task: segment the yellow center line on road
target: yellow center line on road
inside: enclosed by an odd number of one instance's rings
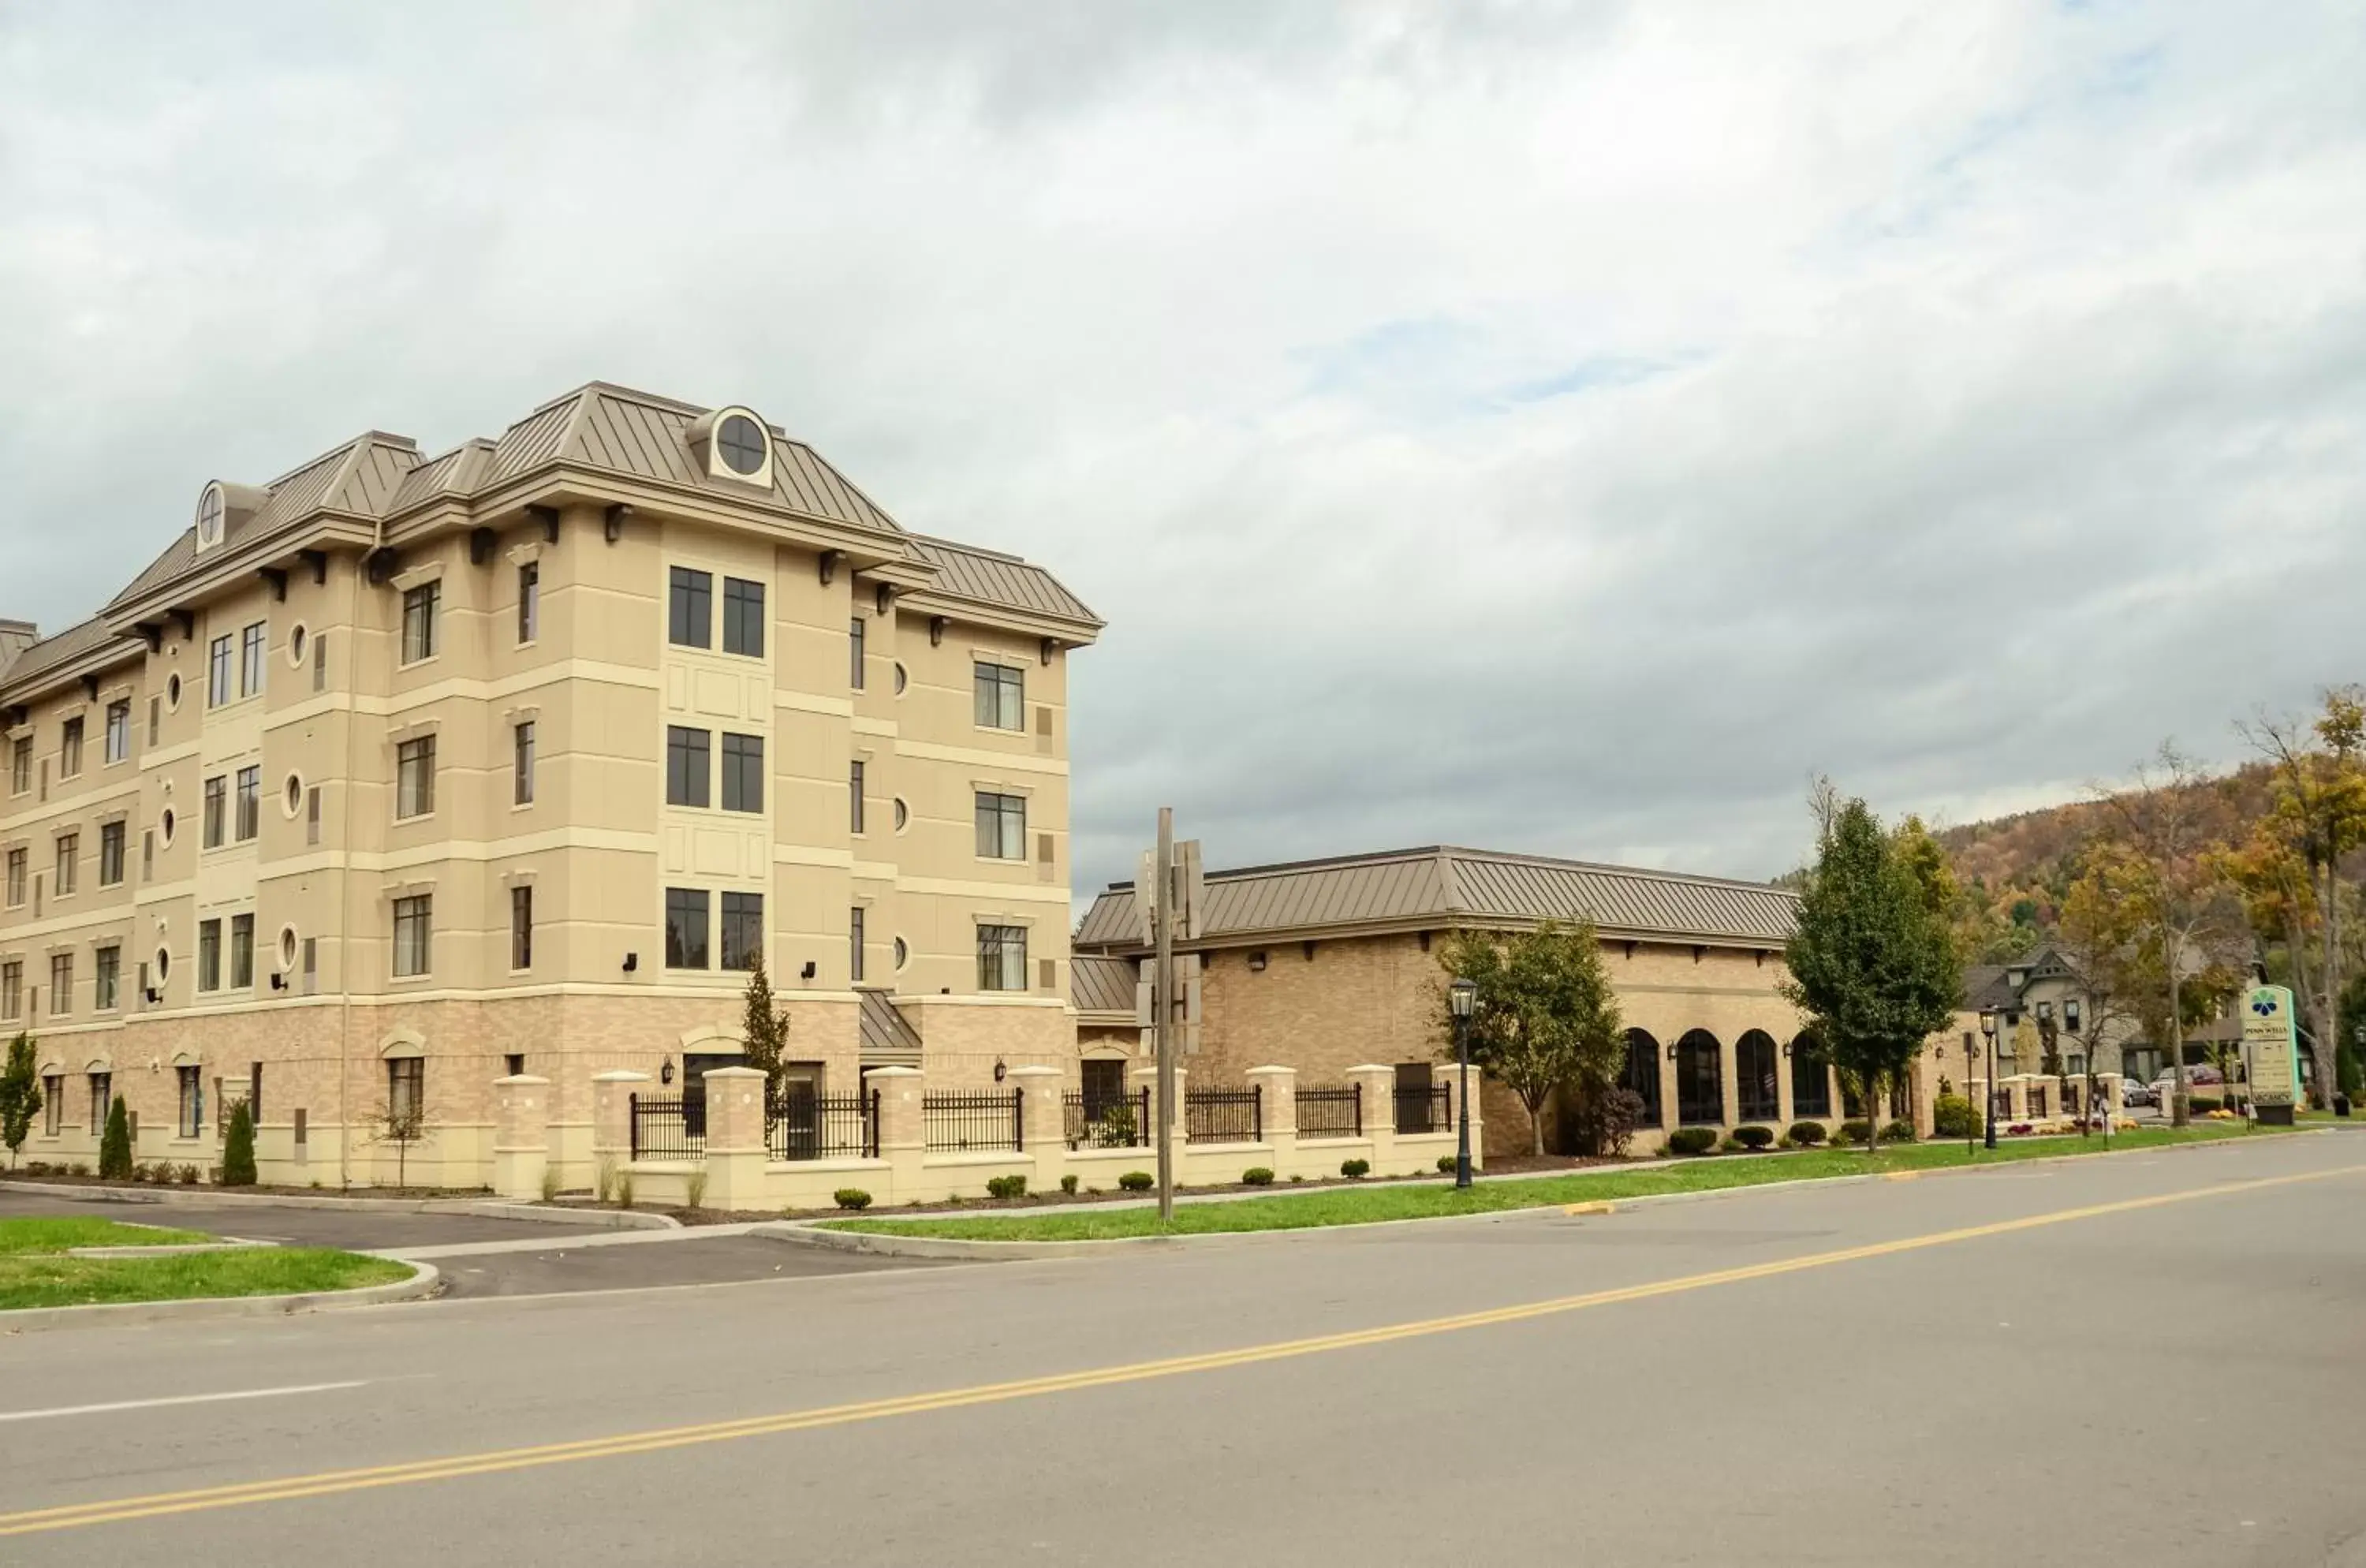
[[[1226,1369],[1538,1319],[2214,1197],[2253,1192],[2366,1172],[2366,1164],[2320,1171],[2240,1181],[2086,1206],[1683,1277],[1487,1310],[1212,1352],[773,1415],[366,1468],[0,1514],[0,1538],[506,1472],[941,1411]]]

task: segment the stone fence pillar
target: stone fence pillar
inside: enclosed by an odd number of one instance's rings
[[[1058,1068],[1046,1066],[1025,1066],[1010,1069],[1008,1077],[1021,1092],[1020,1113],[1024,1152],[1034,1163],[1034,1172],[1030,1178],[1031,1190],[1055,1190],[1065,1168],[1066,1140],[1063,1075]]]
[[[501,1197],[516,1200],[538,1200],[548,1160],[549,1079],[537,1075],[515,1075],[495,1079],[493,1086],[498,1118],[493,1150],[493,1190]]]
[[[644,1091],[652,1079],[648,1073],[621,1069],[594,1074],[592,1145],[595,1171],[595,1189],[604,1189],[615,1171],[629,1160],[632,1138],[630,1107],[632,1095]],[[602,1190],[599,1195],[604,1200],[607,1191]]]
[[[1296,1069],[1286,1066],[1266,1066],[1249,1069],[1245,1077],[1258,1091],[1263,1139],[1273,1146],[1274,1168],[1282,1178],[1293,1173],[1299,1157],[1295,1098]]]
[[[893,1066],[877,1068],[865,1075],[864,1086],[879,1094],[879,1155],[890,1166],[887,1192],[873,1195],[881,1202],[896,1202],[917,1198],[922,1193],[926,1137],[924,1111],[925,1074],[918,1068]]]
[[[1345,1077],[1361,1090],[1361,1112],[1364,1137],[1372,1144],[1371,1161],[1373,1175],[1394,1173],[1396,1156],[1395,1067],[1387,1065],[1368,1064],[1348,1067]]]
[[[704,1168],[708,1179],[704,1204],[723,1210],[749,1210],[769,1207],[764,1190],[766,1147],[766,1075],[759,1069],[739,1066],[710,1068],[704,1077],[705,1110]]]
[[[1187,1069],[1179,1061],[1174,1070],[1175,1101],[1166,1113],[1173,1131],[1173,1141],[1178,1150],[1188,1141],[1187,1100]],[[1155,1147],[1156,1120],[1160,1113],[1157,1090],[1158,1068],[1154,1060],[1144,1066],[1134,1068],[1129,1075],[1136,1091],[1148,1090],[1152,1122],[1144,1130],[1146,1143]]]

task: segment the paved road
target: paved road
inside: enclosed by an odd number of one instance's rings
[[[1768,1190],[1581,1218],[1553,1213],[1061,1260],[525,1300],[454,1301],[283,1321],[50,1334],[0,1343],[0,1559],[12,1563],[319,1562],[371,1541],[438,1564],[1413,1562],[2366,1564],[2366,1136],[2335,1134],[1920,1179]],[[226,1393],[242,1400],[48,1415],[56,1408]]]

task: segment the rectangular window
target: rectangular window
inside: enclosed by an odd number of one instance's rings
[[[524,1053],[505,1053],[505,1066],[507,1075],[513,1077],[522,1076],[525,1073],[526,1056]]]
[[[437,650],[437,622],[440,604],[440,581],[430,581],[406,591],[403,597],[401,662],[407,665],[433,658]]]
[[[146,742],[152,749],[159,743],[162,710],[162,698],[152,695],[149,699],[146,736]]]
[[[711,647],[712,574],[682,567],[672,567],[670,572],[669,617],[669,640],[672,645],[704,649]]]
[[[665,933],[667,967],[677,969],[704,969],[709,967],[708,935],[709,895],[705,890],[670,888],[666,892]]]
[[[704,807],[710,805],[710,735],[706,730],[670,726],[668,731],[667,761],[667,805]]]
[[[1023,796],[980,791],[975,794],[975,852],[979,857],[1022,861],[1026,854],[1025,800]]]
[[[25,903],[28,863],[28,851],[22,847],[7,851],[6,860],[6,900],[8,908],[21,907]]]
[[[725,609],[723,631],[723,652],[755,658],[763,658],[765,644],[764,605],[765,594],[763,583],[727,577],[725,581]]]
[[[201,992],[212,992],[220,989],[221,981],[221,922],[218,919],[208,919],[199,922],[198,937],[197,988]]]
[[[855,906],[851,908],[850,978],[851,982],[860,983],[864,979],[864,957],[866,914],[862,907]]]
[[[199,1137],[203,1125],[203,1097],[200,1066],[192,1065],[177,1066],[176,1135],[184,1140]]]
[[[760,812],[764,809],[764,742],[761,737],[726,733],[722,737],[721,805],[725,811]]]
[[[55,874],[53,880],[54,894],[58,897],[66,897],[76,893],[78,886],[78,861],[79,833],[70,833],[60,836],[55,841]]]
[[[435,737],[426,736],[400,742],[397,749],[398,764],[396,818],[408,818],[431,813],[434,807]]]
[[[203,786],[202,824],[202,845],[208,849],[221,846],[225,842],[227,828],[228,776],[218,775],[205,779]]]
[[[529,561],[518,567],[517,642],[521,645],[534,643],[538,637],[538,614],[539,575],[538,563]]]
[[[321,840],[321,790],[320,786],[309,786],[306,792],[306,840],[308,846],[317,846]]]
[[[153,881],[154,834],[152,829],[144,829],[142,840],[143,857],[142,862],[143,882]]]
[[[851,830],[856,836],[865,832],[865,763],[858,761],[851,763],[850,778],[851,798]]]
[[[62,1122],[62,1090],[63,1079],[62,1075],[45,1075],[42,1079],[44,1111],[44,1135],[54,1138],[61,1134]]]
[[[328,649],[329,639],[327,634],[316,634],[313,638],[312,663],[312,688],[315,693],[323,692],[326,688],[328,668]]]
[[[110,704],[106,710],[104,739],[104,761],[110,765],[129,760],[131,712],[130,699],[120,699]]]
[[[0,964],[0,1018],[14,1020],[21,1016],[23,1002],[21,961],[10,961]]]
[[[302,941],[302,978],[303,995],[313,995],[317,989],[318,971],[317,938],[307,936]]]
[[[975,665],[975,723],[980,727],[1016,730],[1024,729],[1024,671],[1019,669],[976,661]]]
[[[111,1073],[94,1072],[87,1075],[89,1092],[89,1129],[95,1136],[103,1132],[108,1117],[111,1101]]]
[[[208,646],[208,706],[226,705],[232,698],[232,638],[227,634],[211,639]]]
[[[19,737],[11,744],[11,794],[20,795],[30,793],[32,786],[34,744],[31,736]]]
[[[404,1135],[415,1134],[423,1122],[423,1056],[394,1057],[388,1061],[387,1114],[389,1130]]]
[[[754,967],[763,950],[763,901],[761,894],[725,892],[721,897],[721,918],[719,967],[726,970],[748,971]]]
[[[125,872],[126,824],[120,821],[103,824],[100,829],[98,882],[103,886],[114,886],[122,884]]]
[[[862,691],[865,685],[865,660],[866,630],[864,621],[859,615],[851,621],[850,640],[851,664],[851,685],[852,690]]]
[[[511,889],[511,968],[515,971],[530,970],[533,961],[533,889],[531,885],[517,885]]]
[[[1019,926],[981,924],[977,927],[978,984],[982,991],[1023,991],[1028,988],[1026,928]]]
[[[242,698],[262,693],[265,683],[267,624],[258,622],[243,627],[241,639],[240,694]]]
[[[78,776],[82,770],[84,720],[77,716],[64,721],[62,727],[59,775],[62,781]]]
[[[240,769],[236,775],[234,797],[235,810],[235,837],[241,842],[254,840],[259,832],[259,765]]]
[[[113,1010],[119,1006],[120,946],[109,945],[95,949],[95,994],[94,1006],[96,1010]]]
[[[251,912],[232,917],[231,921],[230,985],[232,989],[252,990],[254,983],[254,918]]]
[[[412,977],[431,973],[433,931],[432,921],[432,895],[417,895],[395,899],[393,907],[394,944],[393,973],[396,977]]]
[[[71,953],[52,954],[51,961],[51,1011],[52,1016],[66,1016],[72,1011],[73,958]]]
[[[531,805],[535,799],[535,722],[524,720],[513,727],[513,805]]]

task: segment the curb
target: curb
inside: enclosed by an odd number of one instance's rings
[[[248,1193],[212,1187],[119,1188],[101,1185],[61,1184],[10,1179],[0,1180],[0,1190],[67,1198],[88,1202],[152,1205],[191,1204],[236,1207],[324,1209],[357,1213],[429,1213],[510,1219],[609,1229],[682,1229],[671,1216],[648,1212],[570,1208],[472,1199],[375,1199],[302,1194]]]
[[[212,1319],[261,1318],[364,1307],[421,1300],[438,1292],[441,1274],[432,1264],[411,1263],[411,1279],[347,1291],[240,1297],[217,1297],[149,1303],[133,1303],[0,1311],[0,1335],[62,1329],[138,1325],[154,1323]]]
[[[1705,1190],[1542,1203],[1475,1213],[1241,1231],[1049,1242],[970,1240],[941,1236],[825,1229],[819,1221],[781,1222],[753,1225],[747,1233],[797,1245],[881,1256],[965,1260],[1072,1258],[1134,1250],[1323,1235],[1375,1229],[1499,1221],[1554,1214],[1591,1218],[1639,1206],[1722,1200],[1751,1193],[1996,1172],[2010,1168],[2056,1165],[2098,1158],[2097,1155],[2062,1154],[1983,1166],[1949,1167],[1904,1172],[1879,1172],[1795,1179]],[[2178,1153],[2237,1145],[2245,1140],[2230,1137],[2128,1152]]]

